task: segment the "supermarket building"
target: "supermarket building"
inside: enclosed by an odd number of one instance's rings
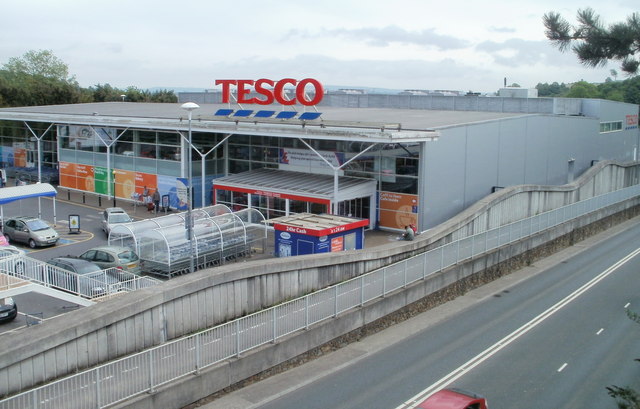
[[[369,219],[369,228],[396,230],[413,223],[424,231],[446,220],[497,189],[520,184],[561,185],[571,181],[599,160],[636,161],[639,144],[638,105],[603,100],[583,99],[325,93],[321,99],[302,93],[292,95],[312,104],[252,104],[252,99],[266,102],[263,93],[248,89],[235,96],[231,90],[232,102],[225,102],[223,92],[182,93],[178,104],[113,102],[0,109],[0,155],[4,168],[42,166],[57,169],[61,188],[117,197],[121,200],[138,200],[144,189],[159,190],[172,209],[184,209],[186,200],[181,194],[188,181],[188,135],[191,128],[193,207],[224,203],[235,210],[250,207],[260,210],[267,219],[298,213],[329,213]],[[200,105],[190,120],[181,103],[189,100]]]

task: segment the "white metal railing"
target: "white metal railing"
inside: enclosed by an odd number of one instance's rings
[[[114,268],[105,269],[101,271],[84,275],[80,275],[23,255],[16,255],[0,259],[0,274],[8,279],[18,279],[61,290],[90,300],[97,299],[140,289],[159,284],[160,280],[144,276],[140,276]]]
[[[103,408],[142,393],[153,393],[157,387],[189,374],[197,374],[203,369],[265,344],[276,342],[281,337],[307,328],[311,325],[334,317],[343,312],[385,295],[451,266],[488,251],[605,207],[640,195],[640,184],[533,216],[501,227],[461,239],[339,284],[291,301],[194,334],[53,382],[0,401],[0,409]]]

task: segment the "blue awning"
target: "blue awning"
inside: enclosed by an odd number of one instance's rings
[[[6,204],[18,200],[36,197],[54,197],[58,194],[56,190],[52,185],[45,183],[38,183],[29,185],[10,187],[0,188],[0,205]]]

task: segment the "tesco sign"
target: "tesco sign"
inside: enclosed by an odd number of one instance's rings
[[[237,103],[267,105],[276,102],[283,105],[293,105],[297,103],[307,106],[317,105],[322,100],[324,93],[324,88],[320,82],[312,78],[308,78],[298,81],[291,78],[286,78],[278,81],[274,81],[269,79],[247,80],[216,80],[214,85],[222,85],[222,103],[229,103],[230,91],[231,85],[236,86],[237,90]],[[295,86],[295,98],[291,99],[286,99],[284,90],[286,85]],[[305,93],[305,88],[309,85],[316,89],[313,98],[308,99]],[[252,90],[259,95],[256,97],[248,97]]]

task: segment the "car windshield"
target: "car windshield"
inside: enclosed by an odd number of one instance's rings
[[[31,220],[26,222],[26,223],[28,227],[31,231],[38,231],[45,230],[49,229],[49,227],[44,221],[37,219],[39,220]]]
[[[109,223],[126,223],[131,221],[131,218],[125,213],[114,213],[109,216]]]
[[[131,262],[139,260],[138,256],[132,251],[128,250],[118,253],[118,258],[123,262]]]

